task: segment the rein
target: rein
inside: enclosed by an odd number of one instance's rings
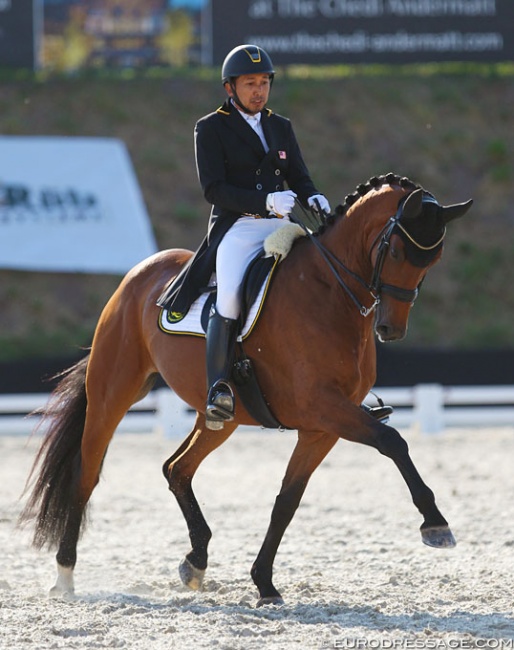
[[[394,228],[398,227],[408,238],[413,244],[421,250],[432,250],[441,244],[445,235],[445,231],[437,242],[429,247],[422,246],[410,235],[400,223],[400,219],[402,212],[402,204],[401,202],[396,213],[391,217],[376,237],[371,247],[370,256],[378,242],[377,258],[373,269],[372,278],[369,284],[357,274],[351,270],[326,247],[320,242],[315,233],[311,232],[294,214],[290,215],[291,220],[300,225],[312,243],[316,246],[336,280],[356,306],[363,317],[369,316],[381,302],[381,293],[386,293],[401,302],[413,303],[419,295],[419,287],[413,290],[403,288],[381,282],[381,275],[389,247]],[[348,275],[361,284],[371,295],[374,304],[367,308],[355,295],[339,273],[336,265]],[[326,221],[327,215],[320,210],[316,213],[312,209],[312,216],[316,219],[321,215],[322,224]],[[297,200],[297,204],[305,214],[305,209]]]
[[[304,228],[306,233],[310,240],[317,248],[337,281],[354,303],[363,317],[367,317],[376,307],[380,302],[380,297],[374,294],[371,287],[358,275],[349,269],[308,230]],[[369,308],[361,303],[343,279],[332,262],[336,264],[341,268],[349,275],[369,291],[373,299],[373,304]]]

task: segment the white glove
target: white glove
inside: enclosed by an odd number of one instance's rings
[[[268,194],[266,200],[266,208],[269,212],[274,214],[279,217],[288,216],[291,212],[294,206],[297,195],[291,190],[277,192]]]
[[[322,194],[318,194],[312,196],[308,198],[308,203],[310,207],[317,211],[316,201],[318,202],[322,211],[327,214],[331,214],[331,208],[329,203],[326,197]]]

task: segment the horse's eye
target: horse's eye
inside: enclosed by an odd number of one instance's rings
[[[390,255],[393,259],[397,260],[400,257],[398,249],[394,247],[391,247],[390,251]]]

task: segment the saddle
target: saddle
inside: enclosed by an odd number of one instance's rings
[[[265,299],[275,271],[279,262],[286,257],[296,238],[305,234],[302,228],[295,224],[288,224],[266,239],[263,250],[253,259],[246,271],[243,282],[241,313],[239,320],[234,363],[231,378],[241,401],[250,415],[265,428],[286,429],[273,414],[263,394],[256,377],[251,359],[245,353],[243,343],[250,334],[263,310]],[[205,337],[210,312],[216,303],[216,284],[213,283],[201,290],[201,295],[193,304],[185,316],[180,313],[180,317],[164,308],[160,310],[158,325],[161,331],[170,334],[179,334]]]

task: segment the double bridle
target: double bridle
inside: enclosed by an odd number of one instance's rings
[[[319,240],[302,222],[295,220],[304,230],[309,238],[318,249],[338,283],[352,300],[362,316],[366,317],[373,312],[380,303],[382,294],[387,294],[397,301],[413,304],[419,294],[420,285],[412,290],[381,282],[381,276],[393,232],[397,227],[419,250],[426,251],[434,250],[443,243],[446,231],[444,228],[443,233],[436,243],[429,246],[422,245],[409,234],[400,222],[402,214],[403,202],[401,200],[397,212],[387,222],[375,238],[370,250],[370,258],[378,243],[377,255],[372,274],[371,282],[367,283],[364,279],[350,269],[342,262],[325,246]],[[340,275],[337,266],[348,275],[361,284],[370,294],[373,301],[372,305],[368,307],[361,303]],[[426,196],[423,201],[437,203],[433,197]]]

